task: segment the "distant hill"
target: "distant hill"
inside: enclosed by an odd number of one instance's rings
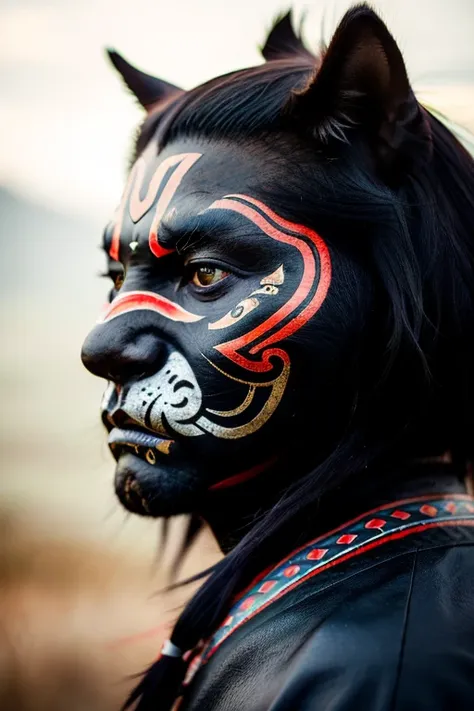
[[[0,335],[0,459],[2,470],[2,485],[0,491],[0,524],[3,509],[23,512],[27,521],[41,515],[57,536],[59,531],[83,538],[108,541],[110,545],[120,546],[136,534],[142,551],[156,546],[156,528],[138,519],[127,525],[127,532],[120,538],[125,516],[114,496],[112,483],[113,461],[108,452],[105,435],[98,413],[104,383],[87,372],[80,360],[81,346],[85,336],[93,326],[110,285],[96,276],[105,264],[98,248],[103,226],[94,221],[54,212],[0,187]]]
[[[59,298],[68,300],[98,298],[98,293],[105,293],[107,287],[95,277],[103,268],[104,262],[99,250],[103,226],[92,219],[82,218],[58,213],[27,200],[0,185],[0,246],[1,250],[0,271],[0,292],[2,296],[28,294],[28,300]]]

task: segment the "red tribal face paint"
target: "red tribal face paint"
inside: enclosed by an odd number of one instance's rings
[[[114,261],[119,261],[119,253],[122,228],[125,214],[127,210],[133,223],[137,223],[153,206],[154,214],[149,232],[148,240],[150,249],[156,258],[164,256],[172,251],[160,246],[158,235],[160,222],[163,216],[185,175],[201,156],[201,153],[184,153],[171,156],[160,163],[150,179],[145,197],[140,197],[143,187],[147,164],[147,156],[144,155],[137,160],[131,170],[118,211],[112,237],[109,255]]]
[[[118,316],[133,312],[142,310],[151,311],[175,322],[190,323],[200,321],[203,317],[189,312],[177,304],[162,296],[151,292],[139,291],[130,291],[118,295],[108,307],[100,318],[99,323],[104,323]]]
[[[247,218],[260,230],[271,238],[295,248],[299,253],[303,262],[303,269],[300,282],[289,300],[285,303],[266,320],[237,338],[215,346],[216,350],[248,370],[255,371],[265,371],[273,368],[268,357],[275,354],[274,350],[264,350],[271,344],[279,342],[293,334],[305,324],[320,308],[327,294],[331,279],[331,260],[326,244],[316,232],[305,227],[283,219],[262,202],[248,196],[235,194],[214,202],[208,209],[231,210]],[[252,360],[238,352],[246,348],[251,356],[263,352],[260,360]],[[301,310],[297,309],[306,301],[306,305]]]
[[[128,316],[137,311],[148,311],[186,330],[193,325],[192,338],[206,345],[199,356],[201,370],[203,356],[218,374],[247,388],[243,398],[228,409],[195,407],[196,419],[186,422],[186,434],[208,433],[222,439],[239,439],[259,430],[276,410],[284,394],[290,373],[291,361],[283,344],[315,315],[325,300],[331,281],[331,261],[326,244],[314,230],[283,218],[262,201],[244,194],[234,193],[212,201],[193,217],[198,220],[211,215],[222,221],[229,212],[254,228],[256,237],[266,243],[266,252],[271,255],[273,241],[283,255],[281,264],[261,277],[244,299],[240,298],[227,312],[215,319],[220,307],[220,299],[213,299],[208,306],[196,300],[195,309],[189,309],[190,299],[188,295],[186,309],[180,302],[180,289],[166,296],[148,289],[121,290],[108,307],[98,323],[106,324],[120,316]],[[126,218],[130,237],[135,234],[134,227],[152,211],[152,217],[147,219],[148,246],[153,257],[161,259],[173,251],[159,243],[159,230],[162,219],[185,176],[203,154],[195,152],[170,155],[154,169],[145,188],[145,176],[150,174],[148,155],[144,154],[133,166],[114,228],[109,253],[112,258],[117,258]],[[188,380],[195,383],[194,392],[200,391],[197,379],[189,375]],[[226,360],[233,364],[230,370],[226,366]],[[233,299],[230,291],[225,303]],[[182,341],[187,341],[183,331]]]

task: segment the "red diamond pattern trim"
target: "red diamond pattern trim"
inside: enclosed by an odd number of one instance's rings
[[[338,544],[349,544],[353,542],[357,537],[357,535],[353,534],[344,534],[338,538],[336,542]]]
[[[245,599],[244,600],[241,604],[239,608],[241,610],[247,610],[252,607],[253,604],[256,598],[252,596]]]
[[[395,510],[391,515],[391,517],[401,520],[406,520],[410,518],[411,514],[408,513],[400,510]]]
[[[300,566],[296,565],[292,565],[287,568],[283,571],[283,575],[288,578],[292,577],[297,574],[300,570]]]
[[[365,524],[365,528],[368,529],[379,529],[383,527],[386,523],[386,521],[382,519],[379,519],[375,518],[370,520]]]
[[[434,506],[428,505],[424,504],[426,505],[421,506],[419,510],[423,514],[432,517],[436,516],[438,512],[436,508]]]
[[[308,553],[306,557],[309,560],[321,560],[327,552],[328,550],[329,549],[315,548]]]
[[[474,496],[449,494],[432,497],[415,498],[395,502],[367,513],[330,533],[326,537],[322,536],[295,551],[260,579],[248,593],[249,597],[236,601],[225,621],[205,645],[202,660],[204,665],[220,646],[234,631],[272,603],[307,579],[342,561],[362,554],[367,550],[397,538],[419,533],[425,530],[450,526],[474,526]],[[358,534],[346,532],[353,530]],[[447,517],[447,512],[454,514]]]
[[[188,668],[184,682],[185,685],[188,685],[192,679],[194,675],[200,666],[202,661],[202,655],[200,654],[196,656],[191,662]]]
[[[277,581],[267,581],[262,584],[258,590],[259,593],[266,593],[270,591],[277,583]]]

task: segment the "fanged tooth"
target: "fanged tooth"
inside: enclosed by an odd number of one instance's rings
[[[139,455],[140,453],[140,449],[139,445],[135,445],[134,448],[136,454]]]
[[[156,447],[157,450],[162,453],[167,455],[170,453],[170,449],[172,442],[171,440],[167,440],[165,441],[161,441]]]
[[[148,449],[146,452],[145,457],[148,463],[152,464],[153,466],[156,462],[156,456],[153,450],[152,449]]]

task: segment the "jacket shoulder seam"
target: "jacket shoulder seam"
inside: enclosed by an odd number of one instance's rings
[[[398,660],[391,705],[390,707],[391,711],[396,711],[397,702],[404,659],[408,626],[408,622],[410,614],[410,608],[412,597],[417,564],[418,560],[418,550],[413,551],[413,560],[410,578],[405,605],[399,656]]]

